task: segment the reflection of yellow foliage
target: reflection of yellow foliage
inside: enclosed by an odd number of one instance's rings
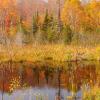
[[[20,86],[20,78],[13,78],[10,82],[10,84],[9,88],[10,92],[12,92],[16,89],[20,88],[21,84]]]
[[[100,94],[100,88],[98,86],[94,86],[92,89],[91,93],[93,94],[91,95],[96,95]]]
[[[96,85],[90,88],[92,89],[89,90],[84,90],[83,93],[83,100],[91,100],[91,99],[96,100],[100,100],[100,87],[99,89],[98,85]],[[93,99],[93,98],[94,98],[95,99]]]

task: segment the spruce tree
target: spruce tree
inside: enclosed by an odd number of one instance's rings
[[[47,35],[49,36],[47,36],[48,42],[54,42],[56,39],[56,27],[54,26],[56,26],[53,15],[51,14],[49,18],[48,31]]]
[[[48,10],[46,10],[46,15],[45,13],[44,21],[41,28],[42,32],[42,39],[43,41],[47,41],[48,28],[49,28],[50,21],[48,13]]]
[[[39,16],[37,11],[36,15],[33,16],[33,20],[32,27],[32,32],[35,37],[37,32],[38,32],[39,26]]]
[[[65,43],[70,44],[72,42],[73,34],[73,33],[69,25],[65,25],[63,29],[64,33],[64,38],[63,36],[64,42]]]

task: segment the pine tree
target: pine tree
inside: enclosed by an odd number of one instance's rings
[[[37,14],[33,16],[33,20],[32,27],[32,32],[34,36],[35,36],[38,31],[39,27],[39,16],[37,11]]]
[[[16,36],[15,40],[16,44],[21,45],[23,44],[23,36],[24,30],[23,32],[22,22],[23,18],[20,16],[18,24],[18,30],[17,28],[18,32],[17,31]]]
[[[64,32],[64,35],[63,40],[64,38],[64,43],[70,44],[72,42],[73,34],[73,33],[69,25],[64,26],[64,30],[63,28]]]
[[[42,31],[46,32],[49,25],[50,19],[49,20],[48,10],[46,10],[46,12],[44,20],[42,27]]]
[[[49,42],[53,42],[55,38],[55,30],[54,23],[54,19],[51,13],[51,17],[50,15],[49,20],[48,27],[47,36],[48,34],[47,38]]]
[[[43,41],[47,41],[48,27],[49,29],[50,23],[50,19],[48,14],[48,10],[46,10],[46,15],[45,13],[44,21],[41,28],[42,32],[42,39]]]

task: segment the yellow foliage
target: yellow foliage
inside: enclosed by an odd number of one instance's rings
[[[9,8],[12,4],[15,5],[16,4],[16,0],[0,0],[0,7],[3,8]]]
[[[88,13],[92,19],[93,20],[95,21],[98,26],[100,23],[100,1],[93,0],[86,6],[85,11],[86,9],[86,13]]]
[[[14,26],[10,27],[10,30],[8,35],[10,36],[8,37],[14,37],[17,31],[16,27],[12,27]]]
[[[64,24],[72,25],[70,26],[74,29],[78,29],[81,23],[84,18],[82,17],[84,17],[84,13],[83,9],[79,0],[67,0],[65,3],[62,11],[61,18]]]

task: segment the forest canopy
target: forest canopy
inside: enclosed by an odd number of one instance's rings
[[[35,1],[36,0],[29,0],[31,1],[23,0],[0,0],[0,36],[1,40],[0,43],[6,44],[9,43],[25,44],[30,43],[53,43],[76,44],[99,44],[100,30],[100,1],[98,0],[91,0],[87,2],[84,1],[86,0],[79,1],[81,0],[58,0],[58,2],[55,1],[57,0],[53,0],[52,5],[55,4],[56,10],[50,10],[51,8],[50,9],[51,6],[49,0],[45,2],[46,1],[41,0],[37,0],[37,5]],[[39,5],[39,9],[38,7]]]

